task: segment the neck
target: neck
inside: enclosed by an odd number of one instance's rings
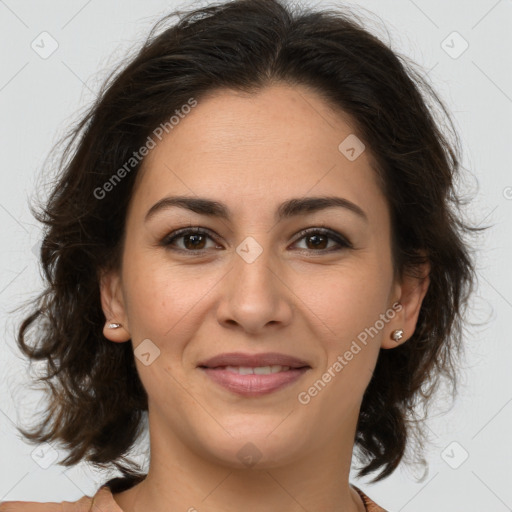
[[[314,446],[303,448],[301,457],[291,456],[285,461],[280,460],[279,464],[263,458],[255,464],[241,467],[240,461],[227,462],[217,460],[199,452],[163,426],[165,422],[153,421],[150,415],[151,461],[147,477],[139,484],[128,490],[114,495],[114,499],[124,512],[138,512],[149,510],[156,512],[168,512],[177,511],[198,512],[206,509],[211,512],[221,512],[247,510],[254,512],[267,512],[271,510],[282,510],[288,512],[323,512],[327,510],[335,512],[364,512],[365,508],[360,496],[349,484],[349,476],[355,425],[353,421],[339,434],[346,442],[333,446],[318,440]],[[248,444],[246,450],[252,452]]]

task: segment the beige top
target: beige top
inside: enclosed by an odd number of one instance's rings
[[[101,487],[93,497],[84,496],[79,500],[75,502],[69,502],[65,501],[60,503],[44,503],[15,501],[3,502],[0,505],[0,512],[123,512],[123,510],[118,506],[113,497],[112,492],[107,485]],[[366,512],[387,512],[368,497],[365,493],[355,486],[351,485],[361,497],[365,506]]]

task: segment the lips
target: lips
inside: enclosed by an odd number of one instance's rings
[[[278,353],[245,354],[240,352],[226,353],[217,355],[200,363],[196,366],[206,368],[223,368],[228,366],[235,367],[248,367],[253,368],[271,366],[287,366],[292,369],[305,368],[311,367],[306,361],[289,355]]]
[[[247,397],[255,397],[268,394],[289,386],[298,381],[311,367],[307,362],[296,357],[278,353],[247,354],[241,353],[228,353],[217,355],[198,364],[198,368],[211,380],[230,392]]]
[[[240,374],[234,373],[221,367],[213,369],[211,368],[199,368],[205,375],[214,382],[231,393],[247,397],[256,397],[275,392],[291,385],[298,381],[308,370],[306,367],[300,369],[296,368],[276,373],[263,375],[253,374]]]

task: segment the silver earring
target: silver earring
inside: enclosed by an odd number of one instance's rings
[[[402,329],[398,329],[393,331],[391,336],[394,341],[397,342],[401,340],[403,338],[404,332]]]
[[[122,326],[120,325],[122,324],[116,323],[109,323],[108,326],[109,329],[116,329]]]

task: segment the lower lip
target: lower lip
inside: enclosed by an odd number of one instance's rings
[[[268,394],[283,388],[297,381],[309,368],[305,367],[291,370],[264,375],[256,374],[243,375],[229,371],[225,369],[201,368],[208,377],[230,391],[243,396],[258,396]]]

